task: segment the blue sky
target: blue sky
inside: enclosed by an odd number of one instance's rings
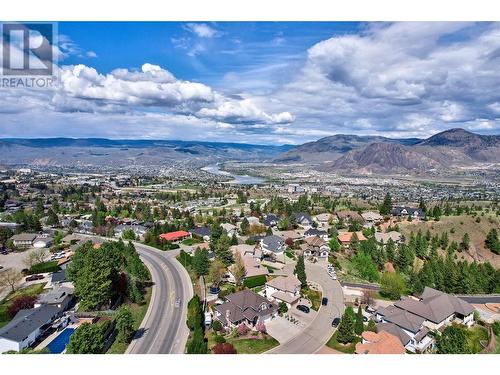
[[[500,64],[500,25],[496,23],[409,22],[397,23],[313,22],[64,22],[59,24],[59,85],[52,90],[0,89],[0,130],[5,137],[92,137],[202,140],[273,144],[300,143],[339,133],[383,135],[393,137],[425,137],[452,127],[460,127],[484,134],[500,134]]]

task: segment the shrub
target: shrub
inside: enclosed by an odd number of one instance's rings
[[[248,331],[248,327],[244,324],[243,323],[239,325],[237,329],[238,336],[242,336],[246,335]]]
[[[233,345],[229,343],[217,343],[212,349],[212,351],[216,354],[237,354],[237,352]]]
[[[27,295],[25,296],[20,296],[14,299],[10,304],[7,310],[7,315],[12,319],[20,310],[33,308],[35,303],[37,299],[37,296],[31,295]]]
[[[492,324],[492,329],[495,335],[499,335],[500,333],[500,321],[497,321]]]
[[[226,341],[226,339],[221,335],[216,335],[214,338],[215,343],[219,344],[221,343],[225,343]]]
[[[212,329],[217,332],[221,331],[223,327],[222,326],[221,322],[218,320],[214,320],[212,324]]]
[[[243,284],[246,288],[252,288],[263,285],[265,284],[267,280],[265,275],[260,275],[256,276],[250,277],[246,279],[245,280]]]
[[[262,321],[258,321],[257,325],[256,326],[257,331],[262,333],[266,333],[267,330],[266,329],[265,323]]]
[[[57,263],[57,261],[51,261],[47,262],[41,263],[33,265],[30,269],[29,268],[28,274],[33,274],[44,273],[55,272],[60,270],[60,268]]]

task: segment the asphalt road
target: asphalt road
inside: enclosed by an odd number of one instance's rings
[[[191,281],[188,274],[175,257],[179,251],[161,252],[153,248],[136,243],[136,248],[151,273],[153,284],[153,290],[150,305],[136,336],[126,351],[131,354],[183,354],[189,332],[186,324],[187,316],[187,304],[193,295]],[[179,297],[181,301],[180,307],[175,308],[175,301]]]
[[[342,288],[340,284],[337,280],[332,280],[328,275],[324,265],[311,264],[306,262],[306,273],[309,281],[313,281],[321,286],[323,291],[323,297],[327,297],[329,301],[327,306],[321,306],[314,320],[300,333],[288,341],[270,350],[265,354],[313,354],[320,350],[332,336],[335,330],[331,324],[333,319],[342,315],[344,310],[344,304]]]
[[[375,284],[365,284],[361,283],[345,282],[341,282],[341,285],[353,288],[357,288],[369,290],[378,291],[380,290],[380,286]]]
[[[500,303],[500,295],[479,295],[475,296],[456,296],[472,304],[477,304],[496,303]]]
[[[151,247],[135,242],[134,244],[141,258],[150,271],[153,284],[151,300],[148,309],[137,333],[125,353],[132,354],[183,354],[189,332],[186,324],[187,316],[187,304],[193,295],[192,283],[187,272],[175,258],[178,254],[179,250],[163,252]],[[92,236],[83,236],[87,238],[91,237],[97,241],[110,240],[104,238]],[[176,298],[180,298],[181,304],[178,308],[174,307]]]

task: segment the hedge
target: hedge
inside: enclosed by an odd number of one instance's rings
[[[50,261],[48,262],[41,263],[33,265],[30,269],[29,268],[28,274],[35,274],[44,273],[55,272],[60,270],[60,268],[57,261]]]
[[[250,277],[245,279],[243,283],[244,286],[248,288],[251,288],[263,285],[265,284],[267,280],[265,275],[258,275],[256,276]]]

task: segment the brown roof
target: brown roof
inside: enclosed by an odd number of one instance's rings
[[[266,285],[268,285],[275,288],[283,291],[295,293],[296,291],[300,290],[301,284],[301,283],[296,276],[292,275],[288,276],[279,276],[267,282]]]
[[[384,331],[389,333],[397,337],[400,341],[403,346],[405,346],[410,342],[411,338],[410,336],[399,327],[392,323],[378,323],[376,326],[378,332]]]
[[[215,310],[222,314],[218,318],[222,323],[226,323],[227,319],[232,323],[236,323],[246,318],[252,322],[257,317],[268,315],[277,311],[277,306],[258,294],[248,289],[241,290],[242,291],[228,295],[224,304],[216,306]]]
[[[305,241],[309,246],[316,247],[320,247],[326,245],[326,241],[325,241],[321,238],[317,236],[312,236],[314,237],[309,237],[305,239]]]
[[[474,311],[474,307],[466,301],[451,295],[442,292],[432,288],[426,287],[419,301],[409,298],[404,299],[395,303],[395,306],[417,315],[435,323],[439,323],[454,314],[459,314],[465,316],[469,315]]]
[[[363,343],[357,343],[355,350],[356,354],[405,354],[405,348],[397,337],[385,331],[377,333],[369,331],[362,332]]]

